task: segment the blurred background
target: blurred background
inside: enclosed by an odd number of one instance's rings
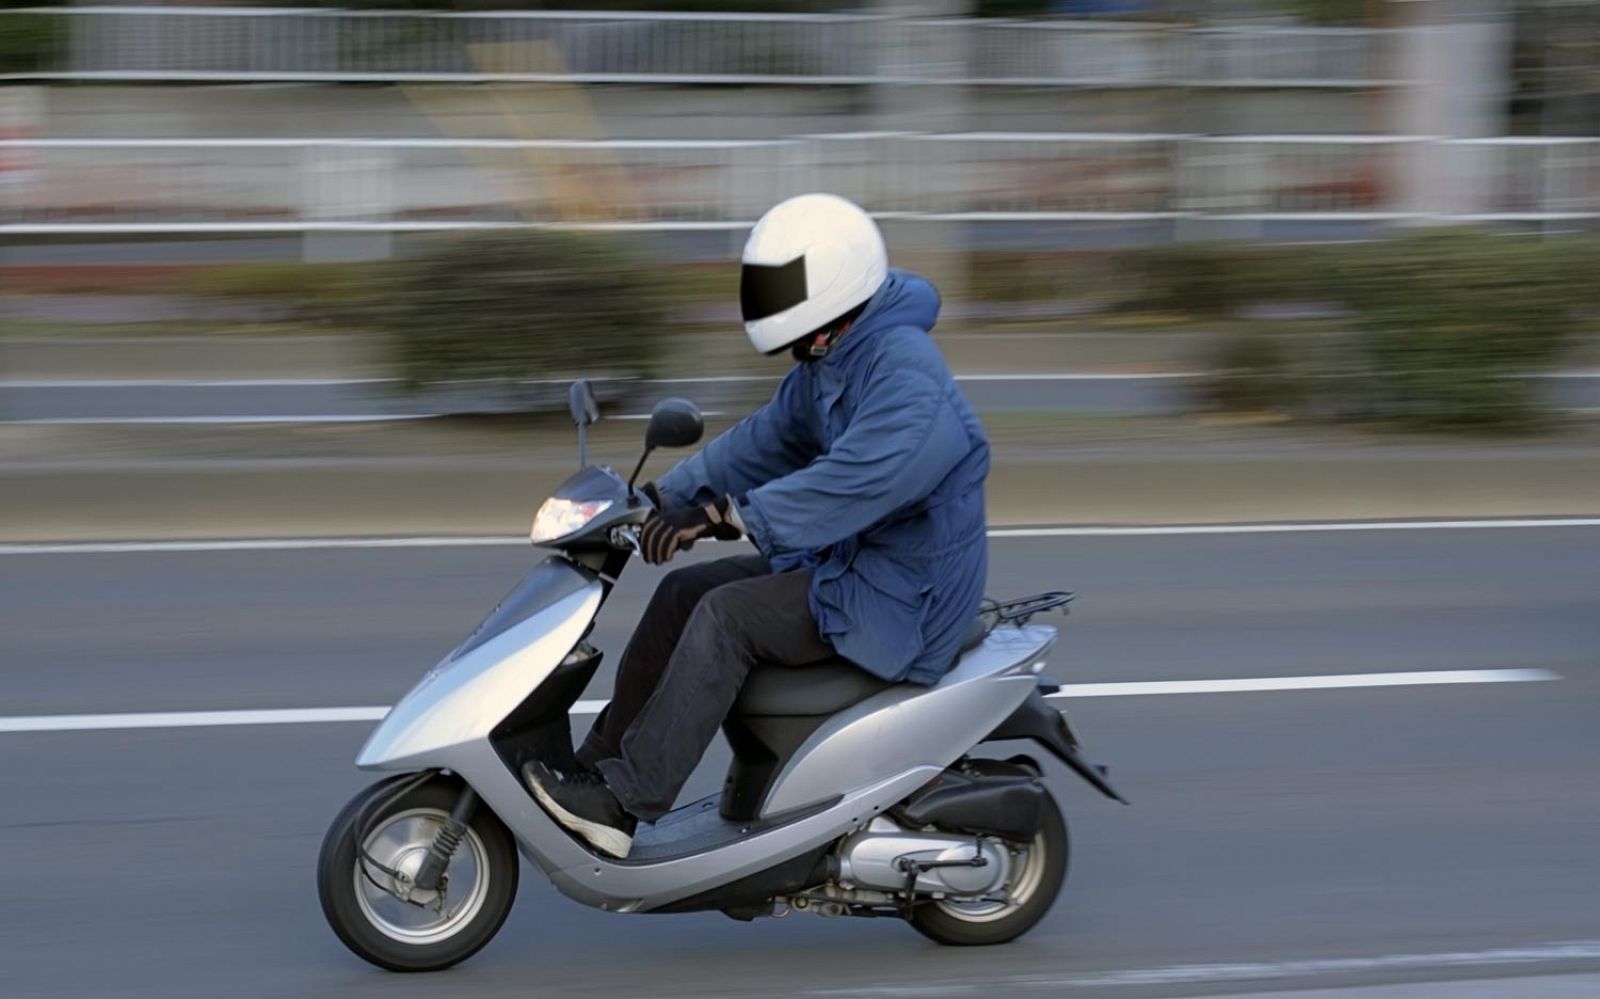
[[[766,399],[788,362],[754,355],[737,321],[737,256],[750,224],[785,195],[824,189],[856,199],[879,219],[894,263],[934,278],[945,299],[935,338],[992,437],[990,593],[1080,590],[1049,671],[1068,681],[1072,719],[1136,806],[1112,811],[1074,783],[1051,781],[1072,822],[1075,857],[1067,891],[1039,930],[1008,948],[934,952],[884,921],[788,919],[738,927],[717,915],[620,920],[566,903],[531,875],[501,940],[448,979],[460,995],[975,995],[995,992],[1152,997],[1336,986],[1327,999],[1600,996],[1596,765],[1600,757],[1600,4],[1567,0],[675,0],[337,5],[0,5],[0,760],[0,856],[9,856],[12,905],[0,909],[0,995],[430,995],[440,984],[359,970],[321,924],[308,877],[322,828],[364,777],[349,766],[365,727],[295,715],[302,708],[380,714],[526,571],[531,512],[577,462],[566,383],[589,376],[602,400],[590,458],[627,468],[655,400],[691,397],[716,431]],[[593,638],[609,655],[587,699],[609,696],[613,663],[660,571],[639,565],[618,589]],[[716,788],[728,757],[717,748],[687,792]]]
[[[1053,441],[1154,433],[1160,420],[1205,412],[1417,431],[1549,429],[1598,403],[1594,230],[1600,217],[1600,7],[1561,0],[1228,0],[884,0],[866,3],[641,1],[585,4],[417,4],[401,8],[173,5],[30,7],[0,11],[0,317],[0,420],[78,430],[72,450],[179,418],[192,430],[121,441],[129,448],[164,446],[242,421],[539,412],[560,399],[560,380],[581,374],[612,379],[604,392],[626,416],[661,392],[648,378],[750,376],[683,386],[710,408],[735,416],[758,403],[780,370],[740,347],[731,267],[751,222],[784,196],[821,189],[853,197],[881,219],[897,264],[932,276],[946,297],[939,335],[963,375],[1052,374],[1017,384],[971,383],[999,433]]]

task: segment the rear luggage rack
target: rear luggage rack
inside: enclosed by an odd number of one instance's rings
[[[1074,599],[1075,593],[1068,591],[1050,591],[1003,602],[986,597],[980,605],[979,617],[992,618],[991,629],[1001,624],[1025,625],[1033,616],[1059,607],[1063,608]]]

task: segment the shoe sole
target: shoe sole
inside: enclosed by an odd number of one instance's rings
[[[624,859],[631,848],[632,837],[621,830],[584,819],[561,807],[536,780],[529,778],[527,782],[536,798],[563,826],[576,833],[597,850],[618,859]]]

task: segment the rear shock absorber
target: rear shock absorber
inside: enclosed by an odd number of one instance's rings
[[[427,891],[438,889],[446,869],[465,834],[478,802],[476,792],[469,786],[464,786],[459,798],[447,819],[443,822],[417,872],[414,882],[415,889]]]

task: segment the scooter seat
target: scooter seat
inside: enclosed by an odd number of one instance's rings
[[[742,716],[809,716],[828,715],[842,710],[896,684],[879,679],[841,656],[801,666],[784,666],[771,663],[758,663],[745,682],[731,714]],[[965,636],[959,656],[981,645],[988,631],[979,618]]]
[[[747,716],[813,716],[833,714],[893,685],[874,676],[844,658],[834,658],[802,666],[789,667],[767,663],[758,664],[746,680],[734,708],[733,714]]]

